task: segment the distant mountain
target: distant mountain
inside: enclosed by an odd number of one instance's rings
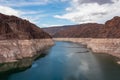
[[[10,16],[6,15],[0,13],[0,40],[3,39],[35,39],[46,38],[50,38],[50,35],[45,32],[35,25],[26,20],[24,20],[20,18],[14,16]]]
[[[74,26],[69,28],[65,30],[62,30],[58,32],[53,36],[56,37],[76,37],[74,38],[78,37],[82,37],[86,38],[91,37],[98,37],[98,33],[99,35],[98,31],[99,32],[102,27],[103,29],[103,25],[101,24],[91,23],[87,23],[89,24],[82,24],[78,26]],[[95,33],[96,33],[96,34],[95,35]]]
[[[58,26],[45,28],[42,28],[43,30],[53,36],[55,34],[60,31],[68,28],[73,26],[75,25],[67,25],[65,26]]]
[[[50,35],[51,33],[53,37],[67,37],[80,38],[78,37],[83,38],[120,38],[120,17],[117,16],[113,18],[114,19],[109,20],[104,24],[91,23],[83,24],[75,25],[67,26],[67,28],[61,29],[64,27],[62,26],[58,28],[60,30],[57,30],[54,32],[53,28],[47,28],[46,32],[50,33]]]

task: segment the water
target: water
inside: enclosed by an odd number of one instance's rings
[[[92,53],[84,46],[73,43],[67,42],[56,42],[56,44],[46,56],[37,60],[33,62],[32,67],[24,71],[16,73],[14,73],[8,76],[3,79],[0,79],[1,80],[120,80],[120,66],[118,65],[113,57],[105,54],[94,54]]]

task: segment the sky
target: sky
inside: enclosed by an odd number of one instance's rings
[[[120,16],[120,0],[0,0],[0,13],[1,13],[9,15],[14,15],[20,17],[24,19],[26,19],[35,24],[39,26],[40,27],[49,27],[54,26],[71,25],[75,24],[90,23],[103,23],[108,20],[114,17],[115,16]]]

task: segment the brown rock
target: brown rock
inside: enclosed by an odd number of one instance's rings
[[[14,16],[10,16],[2,14],[0,14],[0,40],[7,39],[36,39],[47,38],[51,38],[48,34],[41,30],[40,28],[26,20],[24,20],[20,18]]]
[[[2,14],[0,14],[0,63],[2,63],[17,62],[25,58],[31,58],[36,57],[42,54],[42,52],[52,46],[54,43],[49,34],[45,32],[41,29],[35,25],[26,20],[24,20],[20,18],[14,16],[10,16]],[[37,53],[38,52],[40,53]]]
[[[59,37],[57,38],[61,37],[74,38],[120,38],[120,17],[117,16],[113,18],[114,19],[108,20],[105,24],[89,23],[85,24],[73,25],[66,27],[68,28],[60,29],[63,28],[63,26],[61,27],[56,28],[60,30],[56,30],[55,32],[54,28],[47,28],[47,31],[45,28],[45,31],[51,34],[52,34],[53,37]]]

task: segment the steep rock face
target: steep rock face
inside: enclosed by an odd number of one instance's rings
[[[115,16],[113,19],[106,21],[105,25],[111,27],[120,27],[120,17],[119,16]]]
[[[7,62],[15,62],[25,58],[30,58],[41,55],[42,52],[50,47],[54,44],[52,40],[50,39],[32,39],[30,40],[0,40],[0,63]],[[37,53],[38,52],[40,53]]]
[[[105,26],[103,30],[101,31],[105,32],[103,34],[107,36],[105,37],[112,38],[120,38],[120,17],[117,16],[113,18],[114,19],[108,20],[105,24]]]
[[[7,39],[36,39],[47,38],[51,38],[48,34],[41,30],[40,28],[26,20],[24,20],[20,18],[13,16],[9,16],[2,14],[0,14],[0,40]]]
[[[43,51],[47,49],[54,44],[53,40],[52,40],[50,35],[40,29],[40,28],[26,20],[24,20],[20,18],[13,16],[9,16],[2,14],[0,14],[0,63],[13,62],[15,62],[29,57],[30,58],[35,56],[39,56]],[[38,52],[40,53],[37,53]]]

